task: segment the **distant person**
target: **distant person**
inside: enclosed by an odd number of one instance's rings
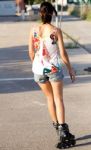
[[[43,23],[41,23],[31,30],[30,34],[29,43],[29,55],[31,59],[32,63],[32,68],[34,75],[34,79],[38,84],[46,96],[50,115],[53,122],[53,125],[56,129],[59,134],[59,139],[60,139],[57,144],[57,148],[67,148],[72,146],[75,145],[75,136],[70,133],[68,125],[65,121],[65,111],[63,99],[63,77],[64,77],[62,69],[62,65],[60,61],[60,57],[66,65],[71,79],[73,83],[75,80],[75,74],[69,61],[69,59],[63,43],[62,31],[58,28],[55,26],[51,24],[53,12],[57,15],[57,13],[54,7],[48,2],[43,2],[40,7],[40,14],[42,22]]]
[[[17,15],[21,15],[23,21],[25,18],[25,4],[24,0],[16,0],[17,13]]]

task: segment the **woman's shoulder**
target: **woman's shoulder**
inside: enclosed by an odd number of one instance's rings
[[[60,28],[59,27],[55,27],[55,28],[58,33],[62,32]]]
[[[61,29],[53,25],[52,28],[52,30],[56,32],[57,33],[63,32],[61,30]]]
[[[57,37],[61,35],[62,35],[62,31],[61,28],[56,27],[56,33]]]
[[[59,35],[63,33],[62,32],[61,29],[55,26],[53,26],[52,31],[51,33],[55,34],[58,39],[58,37]]]

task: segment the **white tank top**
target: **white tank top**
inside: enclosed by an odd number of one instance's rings
[[[34,29],[33,32],[33,43],[35,54],[35,55],[32,67],[32,71],[36,74],[40,75],[58,72],[61,68],[62,70],[62,66],[58,52],[57,38],[55,33],[57,32],[57,29],[53,30],[51,34],[49,36],[41,38],[39,35],[39,34],[38,30]]]

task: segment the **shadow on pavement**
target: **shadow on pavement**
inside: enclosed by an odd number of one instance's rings
[[[35,15],[35,18],[32,18],[32,19],[28,16],[25,15],[25,20],[23,20],[21,16],[17,16],[15,15],[13,16],[0,16],[0,23],[13,23],[18,22],[22,23],[23,22],[27,22],[25,23],[32,21],[36,22],[40,19],[38,17],[37,19]]]
[[[77,78],[76,84],[80,84],[78,83],[82,84],[87,83],[91,83],[91,75],[87,76],[84,75],[83,77],[79,77],[81,76],[77,77]]]
[[[3,93],[1,94],[6,93],[14,93],[23,92],[36,91],[40,90],[40,89],[37,83],[32,79],[30,81],[30,79],[28,80],[27,78],[23,80],[16,80],[18,79],[9,81],[8,80],[6,81],[0,81],[0,93]],[[75,82],[74,84],[73,82],[73,86],[77,87],[80,86],[81,86],[81,84],[87,83],[91,83],[91,76],[86,77],[84,76],[85,77],[80,78],[82,77],[78,77],[78,78]],[[64,87],[69,87],[69,85],[72,85],[71,80],[69,79],[64,79]]]
[[[63,14],[62,18],[62,22],[75,21],[80,21],[83,20],[79,17],[75,17],[71,15],[67,15]],[[59,13],[58,18],[59,21],[61,19],[61,15]],[[52,21],[55,22],[55,16],[53,16]]]
[[[17,61],[16,60],[22,61],[20,60],[25,60],[29,59],[28,54],[28,45],[24,45],[20,46],[15,46],[4,48],[0,48],[0,64],[4,62],[4,63],[6,62],[10,63],[9,62]]]
[[[87,52],[91,54],[91,44],[83,44]]]
[[[19,21],[19,17],[17,16],[0,16],[0,23],[9,22],[14,22]]]
[[[79,50],[80,47],[82,48],[87,52],[90,54],[91,54],[91,44],[87,43],[88,44],[84,43],[81,44],[77,41],[77,42],[79,44],[77,46],[79,47],[75,47],[74,45],[73,49],[69,43],[68,41],[68,47],[66,46],[65,48],[67,48],[65,49],[71,52],[72,50],[74,52],[75,49]],[[77,52],[76,56],[77,55],[81,53],[79,52],[80,53]],[[71,54],[70,52],[70,55],[74,55],[72,54],[74,53]],[[75,42],[76,42],[76,40],[74,38]],[[65,42],[63,43],[65,44]],[[66,44],[67,45],[67,42]],[[80,44],[80,46],[79,45]]]
[[[74,87],[76,87],[82,84],[89,83],[91,84],[91,75],[84,75],[82,76],[76,76],[76,79],[74,83],[72,83],[70,77],[69,79],[65,78],[64,79],[64,86],[66,87],[72,84],[76,86]]]
[[[77,141],[87,139],[91,139],[91,133],[90,135],[86,135],[78,138],[76,139]]]
[[[5,48],[0,48],[0,80],[1,78],[0,85],[0,93],[13,93],[20,92],[33,91],[40,90],[37,84],[32,80],[28,80],[27,78],[29,78],[33,76],[31,69],[31,66],[28,54],[28,45],[24,45],[20,46],[16,46]],[[77,78],[75,83],[75,86],[79,86],[79,84],[90,83],[91,83],[91,76],[89,75],[90,76],[86,75],[88,76],[78,77]],[[68,79],[64,79],[65,84],[64,86],[66,87],[71,84],[72,84],[70,79],[66,78]],[[81,65],[85,67],[85,63],[83,64],[78,63],[80,62],[76,62],[73,64],[78,66],[79,69],[79,64],[81,67]],[[10,79],[8,78],[13,78],[14,80],[8,80],[6,81],[2,79]],[[20,80],[15,80],[15,77],[16,78],[20,78]],[[22,63],[16,63],[18,62],[22,62],[23,60],[24,64]],[[90,68],[91,64],[88,64],[88,68],[89,66]],[[21,78],[26,78],[23,80],[21,80]],[[83,54],[78,54],[81,55]],[[14,61],[14,65],[13,63]]]
[[[0,23],[9,22],[22,22],[21,16],[17,16],[15,15],[13,16],[0,16]],[[63,14],[62,19],[62,21],[78,21],[83,20],[81,18],[72,16],[71,15]],[[29,21],[31,21],[29,19],[25,19],[24,22]],[[55,21],[55,17],[53,17],[53,21]],[[59,20],[60,18],[60,16],[62,15],[58,15]],[[37,21],[36,19],[35,21]],[[38,18],[38,20],[39,20],[39,19]]]
[[[0,16],[0,23],[15,22],[22,22],[21,16]]]
[[[62,20],[63,22],[72,21],[80,21],[83,20],[79,17],[74,17],[70,15],[64,15],[62,16]]]
[[[37,84],[34,80],[25,80],[21,81],[6,81],[0,82],[0,93],[3,93],[1,94],[6,93],[11,93],[24,92],[33,91],[40,90],[39,86]]]
[[[75,140],[77,141],[89,139],[91,139],[91,135],[87,135],[80,137]],[[91,145],[91,142],[83,142],[85,143],[75,145],[75,147],[85,146],[90,145]]]

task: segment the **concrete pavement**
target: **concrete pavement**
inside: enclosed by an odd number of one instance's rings
[[[32,26],[36,25],[36,22],[27,22],[5,21],[0,24],[0,150],[56,150],[55,146],[57,137],[54,129],[53,129],[49,114],[48,113],[45,97],[37,85],[33,80],[33,75],[31,69],[31,63],[28,56],[28,43],[29,31]],[[91,148],[91,107],[91,75],[88,74],[81,71],[81,75],[77,77],[76,81],[73,85],[65,72],[66,76],[64,80],[64,99],[66,110],[66,120],[69,124],[71,131],[76,135],[77,143],[75,147],[70,149],[77,150],[90,150]],[[67,49],[70,59],[78,75],[80,74],[80,70],[82,70],[86,67],[91,66],[91,56],[88,52],[81,48],[82,49],[78,48],[74,49]],[[65,30],[67,25],[68,27],[69,20],[66,25],[65,21]],[[64,36],[64,42],[66,40]],[[75,23],[76,25],[76,20]]]
[[[91,22],[82,20],[79,18],[71,16],[70,17],[66,11],[65,13],[64,11],[63,16],[61,24],[61,28],[63,32],[64,37],[64,41],[65,45],[68,45],[67,51],[70,57],[70,59],[72,63],[77,75],[86,74],[91,74],[91,70],[89,73],[88,71],[84,71],[85,68],[86,70],[89,66],[91,69],[91,54],[88,53],[91,53],[91,33],[90,35],[91,29]],[[72,51],[72,47],[74,47],[73,49]]]
[[[63,19],[61,25],[63,31],[70,36],[75,40],[81,44],[85,49],[86,47],[86,51],[87,49],[90,54],[91,52],[91,21],[88,21],[82,20],[79,18],[71,16],[69,16],[67,12],[64,12],[63,15]]]

